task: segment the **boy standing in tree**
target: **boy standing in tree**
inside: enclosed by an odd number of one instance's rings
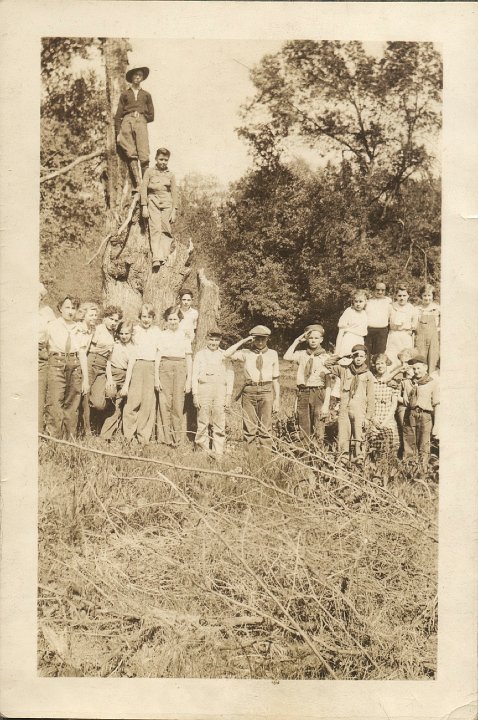
[[[126,79],[132,86],[121,94],[115,118],[115,132],[118,145],[123,149],[126,155],[135,191],[139,190],[141,182],[141,177],[149,166],[149,144],[147,123],[154,121],[154,109],[151,95],[140,87],[141,83],[149,76],[149,67],[139,67],[129,69],[126,75]],[[138,165],[138,160],[141,167],[141,174]]]
[[[140,193],[143,219],[149,219],[149,227],[153,269],[157,270],[169,257],[173,240],[171,226],[175,222],[178,199],[177,187],[174,174],[168,168],[170,152],[167,148],[159,148],[156,153],[156,166],[145,170],[141,186]]]

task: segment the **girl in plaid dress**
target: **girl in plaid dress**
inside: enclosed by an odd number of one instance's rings
[[[375,405],[374,414],[369,429],[368,445],[371,456],[375,457],[397,451],[399,443],[398,430],[395,418],[398,400],[398,390],[389,384],[390,377],[388,371],[391,362],[387,355],[380,354],[375,356],[373,364],[374,376],[374,389]]]

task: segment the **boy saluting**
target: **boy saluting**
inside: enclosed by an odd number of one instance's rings
[[[149,166],[149,144],[147,124],[154,120],[154,109],[151,95],[140,87],[141,83],[149,76],[149,67],[134,67],[126,72],[126,81],[132,85],[121,94],[115,118],[115,132],[118,145],[123,149],[126,155],[134,186],[134,191],[138,190],[141,182],[141,177]],[[141,175],[138,166],[138,160],[141,166]]]
[[[325,423],[329,410],[331,387],[331,377],[330,372],[324,364],[324,359],[329,358],[321,344],[324,336],[324,329],[319,323],[306,326],[304,333],[295,339],[284,355],[284,360],[293,362],[297,364],[297,391],[298,395],[297,410],[299,430],[301,438],[308,440],[314,438],[321,446],[324,440]],[[297,345],[304,342],[308,345],[306,349],[296,350]]]
[[[225,351],[224,357],[242,361],[244,368],[245,382],[242,393],[243,425],[245,441],[250,444],[255,441],[262,446],[270,446],[272,441],[272,413],[279,411],[280,400],[279,369],[278,355],[276,351],[268,348],[267,344],[271,332],[266,326],[258,325],[251,330],[249,336],[237,342]],[[240,349],[242,345],[249,342],[253,343],[250,348]]]

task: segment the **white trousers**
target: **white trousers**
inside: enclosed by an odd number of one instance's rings
[[[224,384],[217,384],[217,382],[207,382],[198,384],[197,398],[200,405],[197,416],[197,430],[195,438],[196,444],[205,450],[210,450],[209,424],[212,426],[212,451],[218,455],[222,455],[224,451],[225,437],[225,406],[226,388]]]

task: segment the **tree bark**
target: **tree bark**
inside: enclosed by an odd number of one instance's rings
[[[199,298],[198,302],[199,308],[199,314],[196,335],[196,340],[195,349],[198,350],[206,345],[206,337],[209,330],[217,329],[220,313],[220,309],[219,288],[215,283],[207,279],[204,271],[201,267],[197,272],[199,291]]]

